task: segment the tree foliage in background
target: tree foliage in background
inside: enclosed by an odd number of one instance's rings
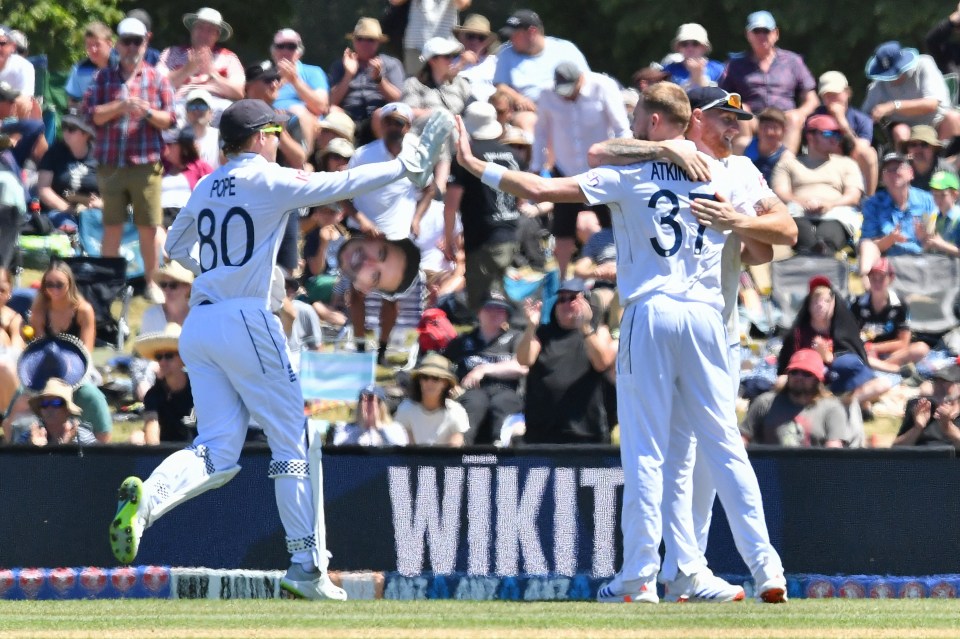
[[[84,56],[83,26],[96,19],[113,26],[122,16],[122,12],[118,7],[123,0],[0,0],[0,12],[5,24],[26,34],[29,40],[31,54],[47,53],[51,69],[65,69]]]

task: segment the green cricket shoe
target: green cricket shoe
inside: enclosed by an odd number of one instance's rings
[[[138,515],[143,499],[143,483],[138,477],[130,476],[122,482],[118,491],[118,501],[117,512],[111,523],[109,532],[111,549],[114,555],[119,562],[126,564],[132,563],[137,554],[141,537],[143,533],[143,524]]]

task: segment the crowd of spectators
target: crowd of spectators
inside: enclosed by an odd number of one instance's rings
[[[0,26],[0,115],[4,115],[2,163],[40,205],[21,227],[26,234],[76,234],[85,214],[103,218],[102,255],[119,255],[124,226],[136,226],[144,268],[144,297],[152,304],[143,318],[131,365],[134,400],[143,401],[145,426],[132,440],[145,444],[188,440],[192,434],[190,384],[177,351],[177,335],[187,313],[193,275],[161,254],[165,231],[205,176],[221,163],[217,126],[221,111],[238,98],[258,98],[290,117],[279,136],[278,163],[307,171],[338,171],[395,157],[437,108],[462,116],[475,155],[505,167],[564,177],[588,170],[587,152],[594,143],[629,136],[638,94],[656,82],[673,81],[687,90],[715,86],[756,118],[740,120],[732,149],[752,160],[798,223],[796,253],[839,256],[858,270],[865,292],[847,301],[831,282],[815,278],[780,352],[778,381],[750,404],[742,429],[746,441],[787,446],[860,446],[872,403],[903,379],[927,393],[907,406],[898,446],[933,441],[959,445],[955,385],[950,372],[917,373],[932,347],[911,332],[909,304],[892,291],[894,271],[888,257],[929,252],[960,256],[957,159],[960,119],[943,75],[958,71],[960,10],[930,30],[923,53],[904,42],[880,42],[866,64],[867,91],[856,97],[840,69],[809,69],[801,53],[779,48],[780,27],[772,12],[760,10],[745,17],[744,52],[717,59],[705,26],[686,22],[663,40],[665,58],[636,71],[627,86],[592,68],[575,43],[552,36],[535,11],[517,10],[497,32],[469,0],[389,0],[407,16],[398,60],[381,50],[389,39],[376,17],[360,17],[337,60],[312,60],[298,31],[285,26],[263,42],[264,58],[244,62],[229,48],[234,29],[219,11],[205,7],[183,15],[183,43],[154,43],[149,14],[135,9],[114,27],[96,21],[83,26],[86,57],[70,69],[59,140],[44,140],[32,65],[15,51],[13,30]],[[277,257],[284,296],[277,309],[296,353],[321,347],[322,335],[352,335],[341,346],[362,352],[375,342],[379,365],[392,366],[388,350],[404,296],[378,296],[379,317],[368,315],[366,293],[339,276],[337,258],[349,237],[414,239],[422,249],[425,286],[409,293],[419,305],[460,320],[460,336],[419,353],[396,403],[382,386],[362,389],[355,420],[331,430],[332,444],[453,446],[496,443],[609,443],[617,420],[612,394],[620,308],[616,293],[616,244],[608,207],[525,202],[484,185],[446,153],[425,189],[404,180],[358,198],[292,213]],[[5,308],[0,316],[0,400],[7,412],[6,439],[26,443],[109,441],[95,371],[73,381],[47,374],[23,401],[18,359],[26,351],[18,316]],[[65,265],[57,263],[45,272],[29,319],[33,337],[55,342],[65,332],[90,353],[97,321]],[[11,276],[0,269],[0,302],[10,298]]]

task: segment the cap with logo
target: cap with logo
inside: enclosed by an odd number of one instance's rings
[[[519,10],[509,17],[504,26],[499,30],[499,34],[504,40],[508,40],[514,32],[534,27],[542,31],[543,27],[542,21],[538,14],[530,10]]]
[[[117,25],[117,33],[119,37],[127,36],[146,37],[148,31],[143,22],[135,18],[125,18]]]
[[[401,102],[392,102],[383,106],[380,110],[381,118],[387,118],[389,117],[402,119],[409,123],[413,121],[413,115],[411,107],[405,103]]]
[[[250,65],[245,68],[246,81],[251,82],[257,80],[261,80],[265,82],[269,82],[280,79],[279,71],[272,60],[263,60]]]
[[[241,142],[265,126],[273,123],[280,124],[285,123],[289,117],[285,114],[276,112],[271,107],[261,100],[255,99],[242,99],[232,104],[223,111],[219,127],[221,138],[224,142],[231,143]]]

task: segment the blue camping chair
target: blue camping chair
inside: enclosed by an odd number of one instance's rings
[[[103,227],[102,212],[98,209],[85,209],[79,213],[78,236],[80,252],[84,255],[92,257],[101,257]],[[145,271],[143,259],[140,249],[139,234],[136,226],[130,218],[124,226],[120,249],[120,255],[127,259],[127,280],[143,277]]]

